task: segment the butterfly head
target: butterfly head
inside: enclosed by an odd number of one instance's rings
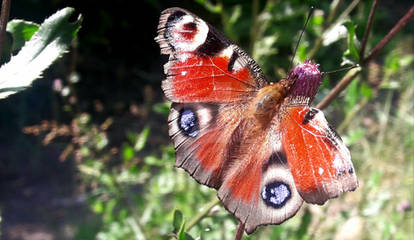
[[[310,60],[308,60],[303,63],[298,65],[293,69],[289,75],[288,79],[295,81],[290,94],[292,98],[299,97],[303,97],[308,98],[310,103],[316,94],[321,83],[322,74],[319,69],[319,64],[316,64]]]

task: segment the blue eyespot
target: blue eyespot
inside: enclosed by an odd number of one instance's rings
[[[265,204],[274,208],[282,208],[291,197],[291,191],[288,185],[282,182],[273,182],[268,184],[263,188],[262,193],[262,199],[264,200]]]
[[[186,109],[181,111],[178,122],[179,128],[183,131],[184,135],[191,137],[195,137],[198,135],[199,131],[197,116],[195,114],[191,109]]]

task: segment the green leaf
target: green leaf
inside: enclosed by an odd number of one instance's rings
[[[209,11],[212,13],[216,13],[217,14],[221,13],[223,9],[222,4],[218,3],[216,5],[212,4],[209,0],[195,0],[195,1],[203,6]]]
[[[302,215],[301,223],[298,230],[297,229],[296,235],[296,239],[302,239],[305,237],[311,222],[312,218],[312,216],[309,210],[310,209],[306,209],[306,210],[303,216]]]
[[[362,83],[359,90],[361,96],[363,96],[369,99],[372,97],[372,90],[370,86],[365,83]]]
[[[116,199],[112,199],[107,202],[106,202],[105,206],[104,215],[104,220],[107,224],[108,223],[114,220],[114,217],[113,212],[117,204],[117,200]]]
[[[356,104],[358,100],[359,96],[358,91],[358,79],[354,79],[349,86],[348,85],[347,92],[345,98],[346,105],[345,108],[345,112],[349,112]]]
[[[194,239],[191,235],[186,232],[184,233],[185,235],[185,239],[188,240],[194,240]]]
[[[67,52],[67,50],[75,36],[76,36],[81,24],[81,19],[80,15],[74,23],[69,23],[68,20],[74,11],[74,8],[66,8],[57,12],[42,23],[38,30],[29,41],[28,40],[17,55],[12,57],[11,60],[0,68],[0,99],[15,93],[19,90],[26,88],[36,79],[41,77],[43,71],[49,67],[53,62]],[[4,91],[4,89],[15,89],[13,90]]]
[[[365,130],[363,129],[358,129],[356,130],[351,132],[348,137],[347,136],[344,140],[344,142],[346,138],[346,144],[349,145],[357,144],[364,135],[365,134]]]
[[[164,166],[165,164],[165,162],[160,159],[158,159],[160,158],[152,155],[148,156],[147,156],[144,158],[144,162],[149,165],[154,166]]]
[[[131,160],[134,156],[134,149],[128,145],[125,144],[122,151],[122,155],[125,163],[126,162],[127,162]]]
[[[8,22],[7,27],[7,31],[11,33],[13,38],[13,42],[12,51],[14,52],[22,48],[26,41],[29,41],[35,32],[39,29],[39,25],[35,23],[28,21],[27,21],[15,19]]]
[[[103,212],[104,210],[104,205],[102,201],[98,200],[94,200],[91,204],[91,207],[94,212],[99,214]]]
[[[347,63],[354,64],[359,62],[359,57],[360,59],[359,53],[356,46],[356,39],[355,30],[355,26],[352,21],[347,21],[342,24],[346,27],[348,31],[348,48],[345,52],[343,58],[343,65]]]
[[[178,240],[193,240],[193,239],[189,234],[185,232],[185,222],[182,223],[184,224],[182,224],[180,229],[178,233]]]
[[[324,46],[328,46],[346,37],[346,32],[347,34],[346,28],[341,24],[337,24],[332,26],[328,29],[326,31],[323,35],[323,44]]]
[[[171,103],[169,102],[166,102],[162,103],[158,103],[153,106],[153,110],[158,113],[163,115],[168,116],[170,109]]]
[[[134,146],[134,150],[138,152],[139,151],[140,151],[144,148],[150,132],[150,128],[149,127],[145,127],[142,131],[138,136]]]
[[[228,23],[228,24],[232,25],[236,24],[239,19],[240,19],[241,15],[241,13],[242,9],[240,5],[236,5],[233,9],[233,10],[229,18]]]
[[[180,229],[183,223],[183,215],[181,211],[180,210],[176,210],[174,211],[173,222],[173,226],[174,232],[178,232]]]

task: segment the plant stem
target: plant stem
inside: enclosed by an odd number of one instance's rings
[[[351,83],[358,74],[362,71],[361,68],[357,68],[357,69],[349,71],[347,74],[329,93],[317,106],[317,108],[322,109],[326,108],[347,86]]]
[[[341,14],[335,22],[325,26],[330,26],[328,25],[334,26],[338,24],[342,21],[342,19],[349,15],[350,12],[357,6],[360,1],[361,0],[354,0]],[[323,42],[324,36],[326,34],[326,30],[330,28],[328,27],[326,27],[321,35],[317,40],[314,46],[308,55],[308,59],[313,59]],[[337,8],[334,8],[335,12]]]
[[[361,63],[361,65],[367,63],[379,53],[393,38],[409,21],[410,19],[414,17],[414,6],[410,8],[410,9],[400,20],[390,31],[374,48],[369,54]]]
[[[2,55],[3,51],[3,41],[5,36],[7,24],[9,16],[10,10],[11,0],[3,0],[2,3],[1,9],[0,24],[0,56]]]
[[[255,52],[254,45],[256,42],[257,25],[257,20],[259,5],[259,1],[257,0],[253,0],[252,5],[252,26],[253,26],[250,31],[250,52],[251,56],[254,56],[254,50]]]
[[[239,222],[236,233],[234,240],[241,240],[243,235],[243,232],[245,228],[245,224],[243,224],[243,223],[239,221]]]
[[[363,38],[360,51],[360,59],[364,59],[365,51],[366,46],[371,29],[373,23],[374,17],[378,3],[379,0],[374,0],[372,4],[371,9],[369,15],[368,21]]]
[[[210,211],[212,208],[220,203],[220,201],[216,196],[213,200],[206,204],[205,208],[196,215],[196,216],[189,220],[189,221],[185,228],[185,231],[188,231],[198,223],[206,216],[207,216]]]
[[[342,133],[345,128],[348,127],[348,126],[354,118],[357,113],[362,109],[365,107],[369,100],[367,97],[364,97],[360,102],[360,103],[353,107],[349,113],[347,113],[345,118],[342,122],[337,129],[338,134],[339,133]]]
[[[392,39],[409,21],[410,19],[414,17],[414,5],[400,20],[390,31],[374,48],[367,57],[361,60],[361,66],[365,65],[375,57]],[[317,108],[322,109],[326,108],[339,94],[341,92],[349,85],[362,70],[360,69],[355,70],[351,73],[347,74],[330,92],[317,106]]]
[[[335,15],[335,14],[339,8],[340,4],[341,6],[342,0],[338,0],[336,4],[329,13],[329,14],[325,23],[324,24],[323,29],[326,30],[327,28],[333,20]]]
[[[355,7],[359,4],[360,0],[353,0],[349,5],[341,14],[338,18],[333,24],[334,26],[340,23],[342,20],[343,19],[348,16],[351,12],[352,11],[353,11]]]
[[[307,57],[309,59],[313,59],[316,54],[322,44],[323,40],[323,35],[328,27],[331,23],[335,15],[335,14],[339,8],[340,4],[341,4],[342,0],[339,0],[329,13],[329,14],[325,23],[323,24],[322,33],[317,40],[316,40],[314,45]]]

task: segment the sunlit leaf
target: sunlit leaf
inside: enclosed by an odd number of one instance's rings
[[[102,201],[98,200],[94,200],[91,205],[92,210],[96,213],[102,213],[104,210],[104,205]]]
[[[158,157],[151,155],[150,156],[146,156],[144,159],[145,163],[152,166],[164,166],[165,164],[165,162],[163,161]]]
[[[50,66],[53,62],[65,53],[79,30],[81,22],[81,18],[80,15],[74,23],[69,23],[68,20],[74,11],[74,8],[66,8],[59,11],[44,21],[36,32],[29,41],[28,40],[16,56],[13,56],[9,62],[3,65],[0,69],[0,98],[4,98],[29,86],[35,79],[40,78],[44,70]]]
[[[138,152],[139,151],[140,151],[144,148],[150,132],[150,128],[149,127],[145,127],[142,131],[138,136],[134,146],[134,150]]]
[[[346,27],[343,26],[345,25],[340,24],[336,24],[336,25],[328,29],[323,36],[323,45],[326,46],[330,45],[335,42],[346,37],[346,32],[347,34]]]
[[[134,156],[134,149],[128,145],[126,144],[125,144],[122,150],[122,156],[125,162],[127,162],[131,160]]]

